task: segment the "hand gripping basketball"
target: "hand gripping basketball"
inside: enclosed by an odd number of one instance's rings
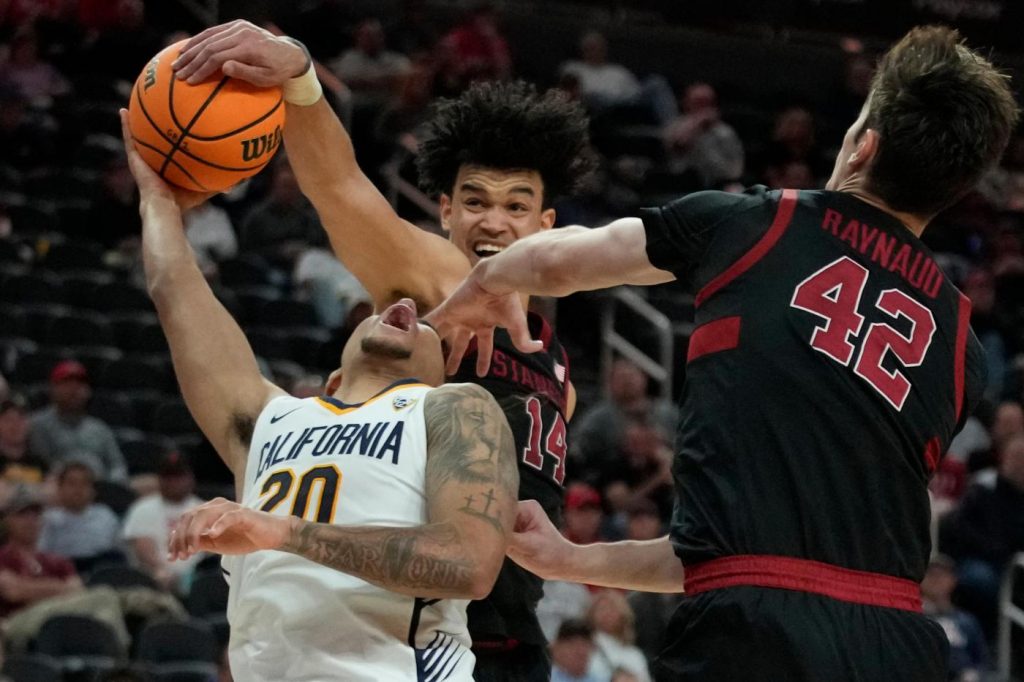
[[[260,87],[282,86],[292,78],[300,76],[306,71],[310,63],[308,55],[299,44],[284,37],[280,37],[247,21],[238,20],[207,29],[189,40],[172,66],[177,77],[191,84],[199,83],[219,72],[231,77],[241,79]]]

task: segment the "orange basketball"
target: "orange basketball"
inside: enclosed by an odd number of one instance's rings
[[[260,88],[238,79],[222,76],[193,85],[175,78],[171,66],[187,41],[182,41],[164,49],[147,64],[134,85],[129,106],[129,123],[136,147],[145,161],[167,181],[185,189],[200,191],[221,191],[256,173],[269,162],[280,145],[285,118],[285,109],[280,88]]]

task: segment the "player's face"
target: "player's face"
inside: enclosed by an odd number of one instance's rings
[[[539,173],[532,170],[503,170],[469,165],[465,165],[459,170],[451,196],[442,194],[440,202],[442,227],[449,232],[449,238],[467,257],[471,264],[500,252],[514,241],[549,228],[554,224],[555,211],[543,207],[543,184]]]
[[[412,299],[404,298],[377,315],[372,316],[363,321],[352,334],[343,351],[342,364],[346,371],[357,371],[366,363],[387,366],[393,374],[404,377],[413,377],[432,385],[440,385],[444,379],[444,360],[440,339],[432,327],[418,321],[416,304]]]

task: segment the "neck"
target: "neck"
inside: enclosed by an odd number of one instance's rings
[[[340,386],[331,396],[347,404],[357,404],[365,402],[379,393],[389,386],[397,381],[411,377],[383,366],[382,367],[364,368],[356,372],[348,372],[343,375]]]
[[[910,231],[916,236],[920,238],[930,221],[931,217],[923,218],[914,214],[898,211],[890,207],[887,203],[864,188],[862,178],[857,175],[853,175],[838,186],[835,191],[847,193],[887,213],[897,219]]]

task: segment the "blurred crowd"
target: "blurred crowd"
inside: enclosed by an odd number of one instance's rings
[[[203,612],[194,588],[218,577],[215,558],[169,563],[164,553],[169,528],[183,511],[216,493],[231,496],[230,481],[177,398],[166,350],[140,283],[136,195],[120,146],[116,114],[148,57],[197,29],[192,18],[148,20],[143,0],[10,0],[0,3],[0,456],[4,543],[0,548],[0,618],[7,619],[8,650],[23,650],[53,613],[88,613],[107,623],[126,652],[138,653],[138,638],[149,618],[192,619],[226,637],[221,602]],[[1014,137],[1004,160],[969,196],[938,218],[924,238],[973,304],[972,326],[989,353],[986,401],[951,446],[932,483],[937,551],[922,587],[927,610],[945,629],[952,645],[951,680],[983,680],[991,673],[1000,582],[1014,554],[1024,549],[1024,132]],[[670,74],[640,73],[619,61],[603,32],[581,26],[575,55],[539,81],[585,103],[602,169],[581,195],[557,201],[560,223],[596,224],[687,192],[709,189],[736,191],[749,184],[796,188],[823,187],[846,125],[854,120],[870,85],[874,57],[856,41],[843,42],[845,74],[827,111],[796,100],[779,103],[761,128],[741,119],[753,102],[721,102],[713,82],[672,82]],[[242,323],[266,374],[299,396],[317,394],[350,329],[369,312],[367,293],[331,254],[318,219],[281,153],[268,171],[185,215],[187,235],[215,292]],[[456,95],[472,81],[520,76],[499,6],[478,2],[447,22],[425,2],[408,0],[386,16],[358,15],[340,1],[310,2],[267,26],[307,42],[328,97],[353,137],[361,165],[389,197],[394,178],[413,180],[420,128],[437,97]],[[645,372],[621,358],[599,377],[593,357],[576,378],[583,400],[572,423],[563,533],[576,543],[663,536],[672,506],[672,444],[677,416],[674,405],[655,397]],[[602,590],[568,583],[549,583],[540,609],[559,681],[643,682],[677,597]],[[399,197],[397,206],[411,220],[435,230],[423,208]],[[125,603],[125,587],[147,590],[149,601]],[[577,356],[593,347],[562,329]],[[583,301],[569,300],[558,311],[568,317]]]

